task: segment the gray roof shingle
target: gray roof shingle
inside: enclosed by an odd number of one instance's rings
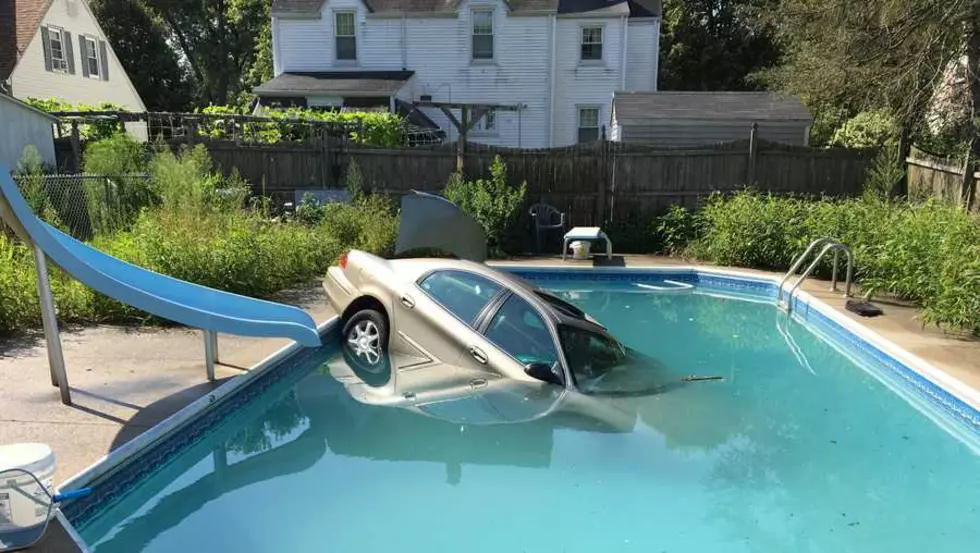
[[[674,119],[722,120],[750,120],[754,121],[777,120],[811,121],[812,117],[807,108],[795,97],[769,92],[618,92],[614,95],[613,106],[617,121],[623,124],[640,123],[653,120]]]
[[[284,73],[256,87],[253,92],[260,95],[293,94],[348,94],[388,96],[398,91],[413,75],[414,71],[328,71],[324,72],[294,72]]]

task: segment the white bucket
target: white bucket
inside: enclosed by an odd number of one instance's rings
[[[573,241],[570,246],[572,250],[573,259],[578,260],[583,260],[588,259],[590,250],[591,243],[588,241]]]
[[[0,477],[0,542],[4,533],[22,530],[38,526],[46,522],[53,493],[53,479],[55,471],[55,456],[48,445],[36,443],[0,445],[0,473],[12,469],[21,469],[32,473],[43,485],[45,489],[40,488],[30,476],[20,473],[14,478]]]

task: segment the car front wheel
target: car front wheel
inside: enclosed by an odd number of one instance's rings
[[[354,314],[345,324],[342,332],[344,341],[343,348],[348,362],[362,378],[369,375],[382,377],[387,381],[388,375],[388,361],[387,357],[388,329],[387,321],[382,314],[375,310],[365,309]],[[376,379],[368,377],[366,381]],[[377,385],[373,381],[368,384]]]

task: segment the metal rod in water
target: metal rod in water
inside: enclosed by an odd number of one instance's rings
[[[39,246],[34,244],[33,251],[36,268],[39,297],[41,306],[42,320],[47,349],[52,385],[59,387],[62,403],[66,405],[72,405],[70,390],[67,378],[63,353],[61,345],[56,313],[47,270],[46,256]]]

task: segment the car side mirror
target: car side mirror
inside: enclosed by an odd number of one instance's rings
[[[535,379],[560,386],[564,385],[561,378],[552,371],[551,365],[543,363],[531,363],[525,367],[525,373]]]

